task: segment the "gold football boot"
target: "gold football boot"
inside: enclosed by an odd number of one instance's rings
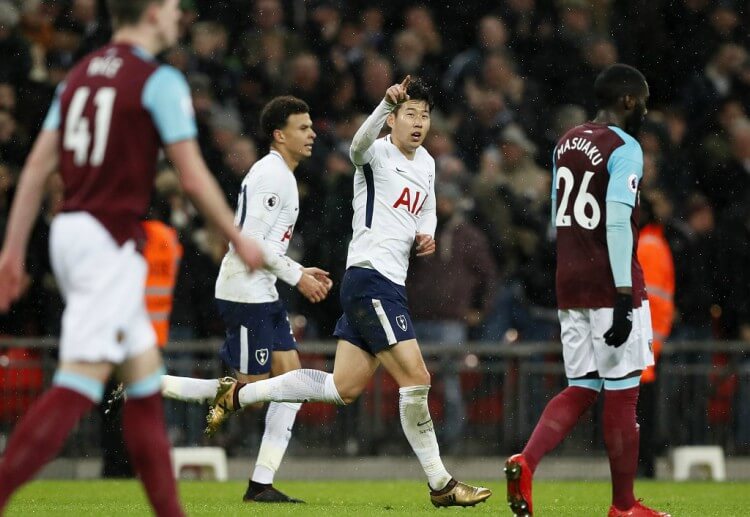
[[[453,506],[470,507],[482,502],[489,498],[492,494],[489,489],[482,487],[475,487],[456,480],[453,477],[444,488],[440,490],[430,490],[430,498],[434,507],[446,507]]]
[[[231,413],[240,409],[239,402],[236,398],[238,391],[244,384],[231,377],[224,377],[219,380],[219,385],[217,389],[217,393],[206,417],[207,425],[205,431],[206,436],[212,436],[219,428],[224,421],[228,418]]]

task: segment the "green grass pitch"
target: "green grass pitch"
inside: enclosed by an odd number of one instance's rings
[[[425,483],[410,481],[302,481],[277,483],[278,487],[289,494],[307,501],[306,505],[266,505],[241,503],[245,486],[244,482],[226,482],[182,481],[179,490],[187,513],[192,516],[281,515],[315,516],[432,515],[442,516],[454,513],[467,517],[473,514],[511,515],[505,504],[504,484],[496,480],[487,485],[495,492],[488,501],[472,509],[434,509],[429,502]],[[23,488],[12,501],[6,513],[7,517],[34,516],[141,516],[150,514],[144,494],[136,481],[37,481]],[[638,482],[637,495],[658,509],[671,512],[674,517],[741,517],[750,515],[750,483],[696,483]],[[535,485],[535,515],[540,517],[551,516],[605,516],[609,505],[609,485],[605,482],[563,482],[541,481]]]

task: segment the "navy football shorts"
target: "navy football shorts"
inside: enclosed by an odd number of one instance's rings
[[[265,303],[241,303],[216,299],[217,306],[226,326],[226,338],[220,350],[220,355],[225,364],[240,373],[254,375],[270,373],[272,352],[278,351],[296,350],[297,346],[293,336],[285,307],[281,301]]]
[[[348,341],[374,355],[402,341],[414,339],[415,334],[408,307],[405,287],[391,281],[377,271],[365,268],[351,267],[346,272],[341,283],[340,299],[344,314],[338,320],[334,333],[336,337]]]

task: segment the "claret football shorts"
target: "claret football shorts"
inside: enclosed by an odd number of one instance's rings
[[[648,301],[644,300],[641,307],[633,309],[632,331],[628,339],[622,346],[615,348],[607,345],[603,336],[612,326],[613,308],[558,310],[561,327],[561,337],[566,375],[569,379],[582,377],[596,370],[601,378],[619,379],[633,371],[642,370],[654,363],[652,348],[653,336]]]
[[[66,304],[63,314],[60,344],[60,361],[98,362],[103,361],[118,364],[131,357],[138,355],[156,344],[156,336],[146,310],[144,297],[148,263],[137,250],[134,241],[129,241],[120,246],[98,220],[85,211],[58,214],[52,222],[50,237],[50,256],[57,282]]]

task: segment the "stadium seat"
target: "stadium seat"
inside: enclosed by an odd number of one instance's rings
[[[675,481],[684,481],[689,479],[691,467],[696,466],[708,467],[711,478],[716,481],[724,481],[726,478],[726,468],[723,448],[719,446],[683,446],[672,449],[671,454],[673,477]]]
[[[220,447],[178,447],[171,450],[173,470],[175,478],[179,479],[181,470],[186,467],[210,467],[215,479],[219,481],[226,481],[228,477],[228,470],[226,453],[224,449]]]

